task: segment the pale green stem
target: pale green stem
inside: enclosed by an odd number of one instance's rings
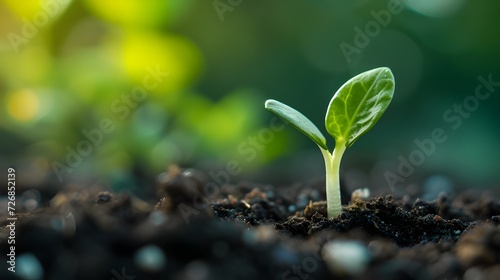
[[[326,179],[326,187],[327,209],[328,218],[332,218],[340,215],[342,210],[340,190],[340,184],[339,175],[340,165],[341,159],[346,148],[344,144],[337,144],[331,155],[328,150],[323,149],[320,147],[322,153],[325,161]]]

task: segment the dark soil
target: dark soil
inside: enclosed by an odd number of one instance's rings
[[[474,191],[464,192],[455,196],[442,194],[434,201],[424,201],[417,198],[419,194],[394,197],[390,195],[345,201],[344,213],[333,219],[325,218],[324,185],[277,187],[247,183],[212,188],[202,173],[196,170],[180,170],[172,167],[158,182],[157,197],[140,198],[126,194],[115,194],[96,189],[67,189],[60,192],[33,212],[17,210],[16,241],[17,270],[21,269],[20,258],[34,255],[35,262],[24,261],[26,267],[36,267],[36,259],[40,263],[44,279],[138,279],[408,279],[500,279],[500,201],[492,196]],[[0,279],[22,279],[21,274],[7,271],[8,233],[6,217],[0,217],[1,224],[0,233]],[[344,190],[343,199],[351,197]]]

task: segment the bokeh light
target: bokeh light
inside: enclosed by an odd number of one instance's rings
[[[273,134],[269,143],[249,142],[270,127],[272,115],[263,109],[263,102],[269,98],[280,100],[300,110],[322,129],[327,103],[340,85],[354,75],[373,67],[389,66],[396,77],[396,91],[393,103],[377,126],[347,152],[344,165],[365,174],[374,185],[384,180],[379,167],[397,165],[398,156],[407,154],[415,149],[414,140],[426,137],[436,127],[450,128],[443,118],[443,113],[475,92],[479,76],[499,79],[500,39],[497,35],[499,3],[467,0],[447,1],[403,1],[398,12],[389,13],[388,4],[395,1],[361,1],[267,2],[245,1],[220,15],[210,1],[65,0],[27,1],[0,0],[0,103],[3,111],[0,117],[0,163],[9,164],[31,162],[49,162],[48,173],[42,180],[58,178],[51,168],[53,162],[67,164],[68,149],[76,149],[81,141],[89,141],[84,131],[98,131],[103,120],[113,124],[113,132],[102,132],[102,139],[64,176],[68,181],[95,177],[114,186],[139,185],[125,181],[138,174],[153,178],[171,164],[211,170],[233,159],[243,165],[241,177],[264,181],[299,180],[323,174],[322,158],[308,140],[287,127]],[[419,182],[421,177],[434,172],[454,175],[463,183],[491,186],[500,179],[495,162],[500,134],[493,121],[499,118],[498,99],[493,93],[457,130],[449,130],[449,140],[427,159],[409,181]],[[350,45],[357,50],[348,55],[340,48],[342,44]],[[299,169],[303,161],[309,162],[306,169]]]
[[[11,117],[18,121],[22,122],[26,122],[31,121],[37,117],[39,112],[40,103],[38,98],[32,91],[28,90],[22,90],[17,92],[12,93],[8,101],[8,111]]]

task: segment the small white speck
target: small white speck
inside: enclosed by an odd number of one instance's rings
[[[155,245],[150,245],[143,247],[137,251],[134,257],[135,262],[137,266],[147,271],[156,272],[161,270],[165,266],[166,262],[166,258],[164,253],[162,249]]]
[[[34,280],[43,279],[44,272],[42,266],[36,256],[30,253],[26,253],[19,256],[17,260],[17,265],[18,267],[16,273],[21,279],[28,280]]]
[[[352,275],[358,274],[364,270],[371,258],[369,250],[362,243],[355,241],[331,241],[324,245],[322,251],[322,255],[328,267],[332,270],[338,272],[346,272]]]

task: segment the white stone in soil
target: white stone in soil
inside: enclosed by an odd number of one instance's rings
[[[336,240],[338,241],[330,241],[324,245],[321,252],[324,260],[330,270],[335,273],[345,273],[353,275],[360,273],[366,268],[371,258],[370,253],[366,246],[357,241]]]

